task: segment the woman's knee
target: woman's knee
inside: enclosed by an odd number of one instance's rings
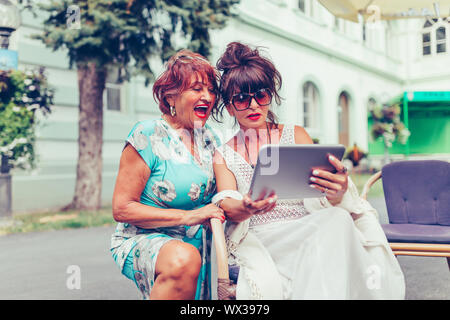
[[[197,278],[201,267],[201,257],[197,248],[190,244],[180,241],[170,241],[161,248],[156,264],[156,274],[163,274],[167,277],[176,280],[180,280],[184,278]]]

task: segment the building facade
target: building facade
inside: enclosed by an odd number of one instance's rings
[[[368,151],[370,140],[368,129],[368,109],[371,105],[384,102],[404,92],[413,91],[450,91],[450,23],[446,20],[433,20],[419,19],[354,23],[335,18],[315,0],[242,0],[237,10],[237,17],[231,20],[225,29],[213,32],[213,53],[210,61],[215,63],[230,41],[239,41],[255,46],[261,46],[273,61],[283,77],[281,95],[284,99],[281,106],[273,108],[282,123],[291,123],[304,126],[310,135],[323,143],[340,143],[351,145],[355,144]],[[13,35],[10,48],[19,52],[19,68],[46,66],[50,85],[56,88],[55,97],[55,106],[51,115],[43,120],[38,132],[37,150],[39,158],[38,169],[33,172],[14,171],[13,176],[13,210],[17,212],[53,209],[65,205],[71,201],[73,195],[76,175],[78,124],[78,93],[76,69],[68,69],[68,58],[64,51],[53,52],[29,36],[42,29],[42,19],[24,12],[22,27]],[[125,138],[135,122],[140,120],[159,117],[159,109],[152,96],[151,86],[145,87],[143,79],[137,77],[124,84],[118,84],[113,77],[108,77],[104,98],[103,185],[103,200],[105,205],[110,204],[120,157]],[[231,132],[231,122],[227,118],[223,125],[210,121],[212,126],[224,134],[225,140]]]

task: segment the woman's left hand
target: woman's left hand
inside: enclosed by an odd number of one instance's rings
[[[348,173],[346,168],[336,157],[329,155],[329,162],[335,167],[337,171],[336,173],[332,173],[326,170],[314,169],[310,178],[312,187],[325,193],[328,200],[332,205],[336,205],[340,203],[348,187]]]

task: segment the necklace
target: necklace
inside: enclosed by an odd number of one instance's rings
[[[252,164],[249,152],[245,139],[245,137],[242,137],[243,139],[244,144],[246,152],[248,159],[248,161],[250,165],[253,169],[255,168],[255,164]],[[269,140],[269,144],[271,144],[271,139],[270,130],[268,126],[268,124],[266,121],[266,127],[267,133]],[[241,134],[242,136],[242,133]]]

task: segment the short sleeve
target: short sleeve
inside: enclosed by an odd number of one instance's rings
[[[157,158],[152,149],[152,143],[149,141],[155,132],[155,122],[151,121],[146,121],[144,122],[138,122],[132,129],[128,135],[126,142],[133,146],[134,148],[149,167],[152,172],[155,167],[157,162]]]

